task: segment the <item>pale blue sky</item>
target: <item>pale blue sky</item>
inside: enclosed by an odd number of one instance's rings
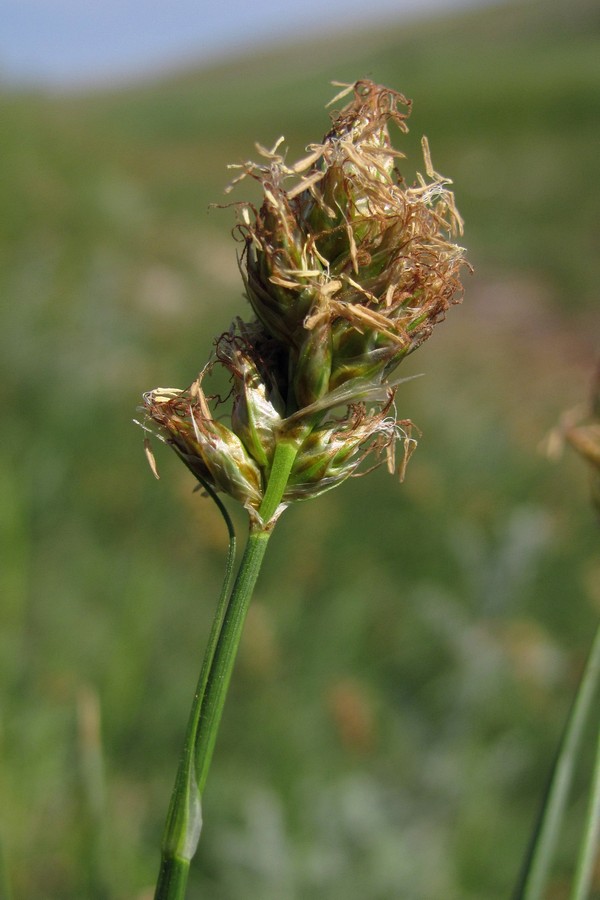
[[[12,82],[29,82],[61,86],[117,80],[184,63],[208,63],[217,58],[252,50],[274,39],[289,41],[320,31],[330,34],[337,21],[345,27],[359,27],[364,23],[381,24],[391,20],[399,21],[459,7],[479,5],[492,0],[131,0],[2,0],[0,23],[0,80]]]

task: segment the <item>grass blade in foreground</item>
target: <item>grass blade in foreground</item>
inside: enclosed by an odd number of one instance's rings
[[[597,738],[595,765],[585,830],[576,869],[572,900],[585,900],[589,895],[600,843],[600,727]],[[565,436],[574,448],[591,466],[592,484],[592,501],[600,513],[600,364],[595,371],[590,408],[590,422],[586,425],[571,425],[567,430]],[[600,626],[588,666],[595,665],[597,682],[600,682],[600,659],[594,657],[594,652],[600,657]]]
[[[588,720],[593,701],[600,689],[600,625],[597,630],[587,663],[557,754],[546,793],[514,896],[514,900],[541,900],[549,878],[553,855],[557,844],[584,730]],[[591,421],[584,425],[573,423],[571,415],[566,416],[563,425],[555,432],[560,447],[566,439],[592,467],[592,500],[600,512],[600,366],[595,373],[590,414]],[[596,762],[586,824],[575,875],[572,900],[584,900],[588,893],[594,859],[597,852],[600,822],[600,733],[599,729]]]
[[[553,858],[562,824],[584,731],[592,705],[600,683],[600,627],[596,634],[587,664],[559,748],[544,801],[519,882],[514,895],[514,900],[542,900],[548,881]]]
[[[452,241],[462,227],[447,180],[433,170],[427,142],[422,140],[425,173],[408,187],[396,167],[401,154],[392,147],[388,126],[391,122],[404,134],[411,105],[401,94],[368,81],[347,85],[335,100],[351,94],[351,100],[336,114],[322,143],[310,145],[308,157],[290,166],[277,148],[261,150],[265,163],[244,163],[238,181],[250,176],[262,186],[264,199],[259,211],[251,204],[238,204],[239,231],[244,241],[243,278],[255,321],[235,320],[229,331],[216,339],[214,354],[189,390],[157,389],[144,395],[147,419],[210,493],[222,491],[243,504],[250,517],[250,536],[229,601],[223,592],[192,711],[182,763],[169,814],[157,900],[181,900],[200,828],[199,807],[247,609],[268,541],[280,514],[292,501],[315,497],[357,474],[369,455],[395,471],[395,442],[405,445],[400,475],[415,445],[409,420],[397,418],[395,399],[399,380],[393,373],[401,361],[425,341],[451,305],[461,300],[460,270],[465,263],[463,250]],[[224,369],[232,381],[228,418],[214,414],[203,384],[215,368]]]
[[[588,809],[587,820],[583,839],[580,850],[575,877],[575,881],[572,893],[572,900],[585,900],[589,897],[600,843],[600,731],[598,732],[596,747],[596,755],[593,780]]]

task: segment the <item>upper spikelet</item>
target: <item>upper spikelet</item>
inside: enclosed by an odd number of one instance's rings
[[[265,163],[246,163],[240,178],[250,175],[261,183],[264,199],[259,211],[246,204],[239,205],[240,227],[246,242],[242,267],[249,301],[268,334],[288,347],[294,360],[294,385],[298,407],[306,405],[353,376],[385,378],[404,356],[421,344],[462,292],[459,276],[465,251],[452,240],[463,228],[447,180],[433,171],[427,143],[423,141],[425,172],[411,188],[406,186],[396,164],[403,154],[393,148],[388,127],[392,121],[404,133],[411,103],[400,94],[367,81],[360,81],[341,92],[352,94],[352,99],[333,119],[332,127],[321,144],[309,145],[309,156],[289,166],[277,146],[270,152],[262,149]]]

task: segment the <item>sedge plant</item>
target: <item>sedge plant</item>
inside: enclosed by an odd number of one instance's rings
[[[224,515],[229,534],[226,574],[189,719],[165,829],[155,900],[184,898],[188,872],[202,828],[201,801],[246,614],[271,535],[283,511],[294,502],[317,496],[382,463],[403,476],[406,463],[416,444],[410,420],[397,417],[398,364],[423,343],[463,294],[459,275],[466,264],[463,249],[454,241],[463,229],[447,179],[434,172],[426,138],[422,142],[425,172],[407,185],[398,168],[404,154],[392,146],[390,125],[402,136],[412,104],[400,93],[364,80],[343,87],[332,103],[348,97],[321,143],[308,145],[306,158],[288,164],[279,140],[271,151],[257,145],[262,161],[243,163],[234,184],[249,177],[261,187],[263,204],[237,203],[236,235],[241,241],[240,267],[251,314],[237,319],[214,343],[214,351],[193,384],[185,390],[157,388],[144,394],[144,427],[170,445]],[[249,533],[242,558],[234,578],[235,534],[221,494],[240,502],[248,513]],[[209,377],[219,370],[230,379],[231,389],[225,402],[208,392]],[[156,475],[154,457],[146,438],[146,451]],[[396,462],[395,446],[403,448]]]

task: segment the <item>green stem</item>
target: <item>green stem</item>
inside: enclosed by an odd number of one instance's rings
[[[155,900],[180,900],[184,898],[190,861],[195,851],[200,834],[202,821],[200,798],[196,783],[194,752],[202,701],[223,620],[225,615],[233,573],[236,549],[236,537],[231,519],[222,502],[209,485],[202,483],[205,489],[217,505],[225,521],[229,539],[224,578],[187,724],[184,742],[166,821],[161,848],[161,866],[155,894]]]
[[[167,856],[163,855],[158,881],[155,894],[155,898],[164,898],[164,900],[185,900],[190,861],[174,856]]]
[[[600,732],[597,737],[596,752],[591,792],[588,807],[586,824],[577,864],[571,900],[585,900],[589,896],[600,840]],[[584,677],[590,681],[590,695],[600,679],[600,627],[599,627]]]
[[[229,601],[227,601],[233,565],[234,539],[230,534],[230,547],[225,578],[188,724],[184,746],[163,839],[161,867],[154,900],[184,900],[189,864],[195,852],[201,831],[201,797],[207,778],[218,730],[247,612],[273,526],[272,518],[280,504],[297,451],[297,445],[283,442],[277,446],[265,495],[258,513],[259,523],[253,523]]]
[[[276,448],[268,484],[259,512],[260,524],[253,524],[226,612],[206,686],[195,752],[198,792],[202,793],[206,782],[218,729],[246,615],[273,526],[271,520],[281,502],[298,449],[298,445],[281,441]]]
[[[585,900],[589,897],[600,840],[600,733],[597,741],[593,780],[590,798],[588,806],[587,821],[578,859],[573,889],[570,900]]]
[[[226,696],[241,636],[243,626],[254,587],[260,570],[270,533],[265,531],[250,533],[226,613],[206,687],[203,701],[195,750],[197,789],[201,795],[206,781]]]
[[[263,500],[259,510],[259,515],[267,528],[281,502],[299,447],[298,442],[286,442],[282,441],[277,444],[274,456],[271,471]]]
[[[587,719],[600,678],[600,626],[596,634],[589,657],[557,754],[544,800],[513,900],[541,900],[549,876],[552,858],[557,843],[575,767],[577,756]]]

